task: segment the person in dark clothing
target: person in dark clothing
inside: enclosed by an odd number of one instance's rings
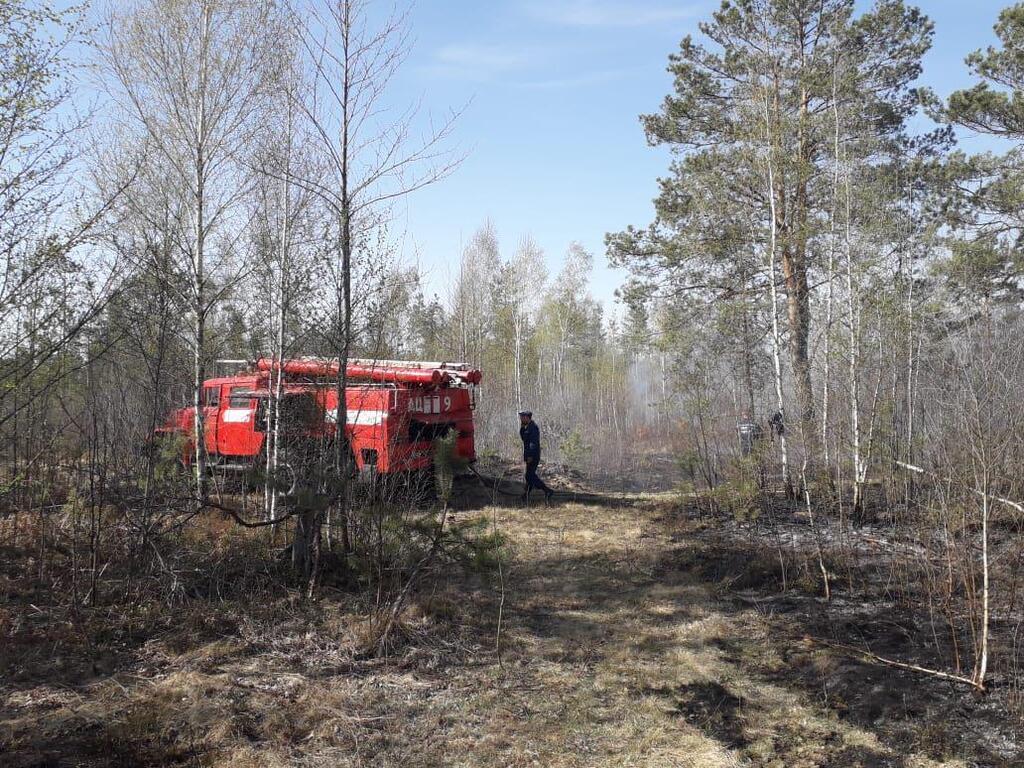
[[[523,411],[519,413],[521,426],[520,431],[520,436],[523,442],[523,455],[525,466],[525,486],[523,500],[528,501],[532,489],[536,488],[543,491],[547,500],[551,499],[554,492],[537,476],[537,470],[540,460],[541,453],[539,428],[532,418],[532,411]]]
[[[741,448],[741,452],[743,456],[749,456],[754,450],[757,444],[761,439],[763,435],[762,427],[753,418],[751,412],[746,412],[743,418],[737,425]]]

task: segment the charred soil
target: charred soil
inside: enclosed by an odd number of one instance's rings
[[[3,677],[0,692],[0,759],[4,766],[438,766],[997,766],[1020,765],[1024,757],[1003,688],[982,697],[943,681],[867,663],[808,638],[839,638],[913,660],[918,647],[914,628],[894,604],[845,602],[840,594],[828,605],[788,574],[785,592],[770,548],[743,529],[695,519],[672,496],[599,494],[574,486],[555,503],[522,507],[515,498],[474,482],[463,486],[455,520],[482,519],[504,535],[500,572],[440,567],[424,579],[403,614],[395,642],[385,657],[366,653],[367,622],[374,599],[353,585],[327,585],[314,602],[227,565],[245,552],[245,534],[226,536],[223,572],[189,583],[175,606],[125,612],[105,592],[96,606],[60,610],[37,581],[33,554],[6,552],[2,572]]]

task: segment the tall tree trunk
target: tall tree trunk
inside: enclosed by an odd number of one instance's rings
[[[205,379],[205,335],[206,313],[205,278],[205,233],[206,131],[206,88],[210,54],[209,45],[212,21],[212,8],[205,2],[202,9],[202,25],[199,50],[199,93],[196,105],[196,120],[194,215],[193,289],[194,308],[194,356],[193,381],[195,414],[194,423],[195,457],[195,474],[198,503],[203,504],[207,500],[206,467],[205,414],[203,408],[203,383]]]
[[[747,418],[755,420],[755,391],[753,369],[753,359],[756,342],[754,341],[750,315],[749,281],[745,268],[743,278],[744,284],[744,294],[742,298],[742,320],[743,348],[742,352],[743,358],[743,379],[745,391]],[[664,363],[663,365],[663,383],[664,381]]]
[[[290,97],[286,101],[283,171],[280,175],[279,230],[278,259],[275,290],[277,309],[274,322],[274,357],[279,363],[273,375],[271,429],[267,433],[267,478],[265,484],[265,497],[268,519],[277,520],[278,493],[274,481],[279,466],[281,437],[280,423],[284,373],[282,363],[285,357],[285,330],[290,297],[288,284],[290,263],[291,213],[292,143],[294,126],[293,106]]]
[[[989,649],[990,599],[989,535],[989,475],[987,465],[983,471],[982,494],[982,517],[981,542],[982,574],[982,621],[979,653],[974,682],[979,688],[983,688],[987,674]]]
[[[283,362],[285,355],[285,328],[287,309],[287,273],[289,252],[289,222],[290,210],[289,171],[286,170],[281,179],[281,194],[279,259],[276,290],[277,297],[277,311],[275,319],[275,331],[274,357],[278,362],[274,377],[272,397],[272,424],[267,436],[270,441],[267,452],[267,478],[265,486],[265,494],[268,518],[272,520],[276,520],[278,492],[274,484],[275,474],[278,469],[280,453],[280,434],[281,399],[283,391]],[[286,142],[286,166],[290,158],[291,134],[289,124]]]
[[[863,488],[865,473],[861,442],[860,409],[860,388],[859,384],[861,335],[860,330],[859,287],[854,278],[853,253],[851,238],[852,194],[849,167],[845,174],[846,219],[844,241],[847,300],[847,317],[849,350],[848,363],[848,387],[850,394],[850,413],[851,447],[853,470],[853,512],[855,519],[861,519],[863,511]]]
[[[518,409],[523,408],[522,387],[522,357],[523,335],[523,319],[517,314],[514,325],[514,331],[515,335],[514,344],[514,365],[515,387],[515,395]]]
[[[838,64],[833,55],[832,76],[832,107],[834,127],[833,144],[833,158],[832,201],[830,215],[829,252],[827,271],[827,283],[826,316],[824,334],[824,369],[822,379],[821,439],[825,471],[830,475],[831,459],[829,441],[830,396],[832,352],[832,328],[834,320],[834,310],[836,239],[836,223],[839,203],[840,147],[840,116],[838,98],[837,68]]]
[[[775,180],[773,144],[768,100],[766,96],[764,107],[766,138],[766,165],[768,196],[770,207],[769,238],[769,279],[771,302],[772,328],[772,350],[777,407],[782,420],[778,435],[784,487],[788,497],[792,495],[792,481],[789,466],[787,438],[784,427],[785,406],[780,349],[781,348],[778,317],[779,304],[778,299],[776,256],[777,248],[777,224],[779,220],[773,191],[776,185]]]

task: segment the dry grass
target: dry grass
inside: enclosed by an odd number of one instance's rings
[[[0,695],[0,763],[11,766],[75,765],[286,766],[542,766],[556,768],[603,766],[788,766],[903,766],[910,768],[968,766],[965,760],[894,746],[880,732],[839,716],[827,698],[787,682],[788,650],[773,618],[722,599],[717,586],[688,571],[663,567],[672,541],[658,521],[663,503],[655,496],[525,510],[511,507],[474,509],[457,513],[491,517],[512,541],[513,556],[504,567],[505,599],[500,654],[495,651],[499,586],[495,579],[444,572],[428,583],[403,617],[400,645],[390,659],[370,659],[358,653],[368,620],[347,595],[329,592],[313,607],[282,600],[249,617],[242,606],[207,605],[211,614],[229,608],[234,618],[221,624],[190,620],[203,631],[166,631],[147,640],[114,672],[66,689],[58,681],[5,683]],[[825,678],[836,661],[813,650],[803,649]]]

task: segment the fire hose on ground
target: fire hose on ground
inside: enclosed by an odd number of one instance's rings
[[[523,495],[523,491],[515,492],[505,491],[497,486],[506,479],[502,477],[497,477],[493,478],[493,486],[488,486],[488,479],[481,475],[474,465],[470,464],[468,468],[477,478],[480,482],[481,486],[494,492],[507,496],[519,498]]]
[[[508,491],[503,489],[498,485],[506,481],[506,477],[496,477],[490,478],[483,475],[472,464],[467,467],[476,477],[484,488],[498,494],[519,499],[523,497],[523,491]],[[580,502],[607,502],[609,497],[599,494],[587,493],[574,490],[553,490],[553,496]]]

